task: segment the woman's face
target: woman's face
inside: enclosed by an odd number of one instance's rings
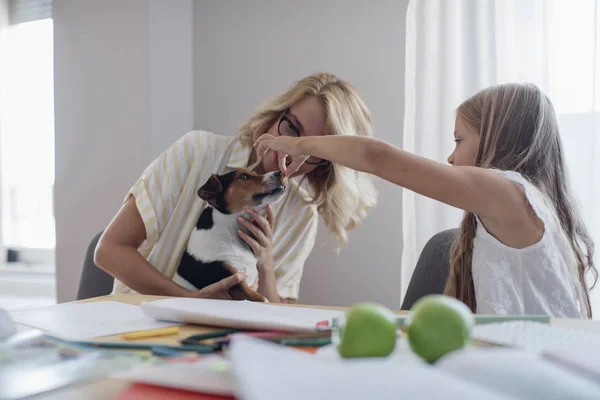
[[[326,114],[323,106],[315,97],[309,96],[301,100],[292,106],[278,118],[266,133],[276,137],[281,136],[301,137],[308,136],[321,136],[325,135],[326,120]],[[263,159],[261,165],[265,173],[274,171],[279,169],[277,161],[278,157],[276,152],[268,152]],[[327,162],[315,157],[310,157],[293,176],[306,174],[318,167]],[[288,157],[287,163],[290,164],[292,160]]]
[[[465,122],[461,117],[457,116],[455,120],[454,138],[455,144],[455,148],[451,155],[448,158],[448,163],[455,166],[475,166],[477,153],[479,146],[479,136],[477,131]]]

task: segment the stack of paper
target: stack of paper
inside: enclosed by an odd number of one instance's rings
[[[289,400],[338,398],[343,400],[368,398],[385,399],[416,398],[449,399],[509,399],[585,400],[600,399],[600,384],[576,371],[550,362],[534,353],[504,348],[470,348],[453,352],[432,365],[421,363],[407,363],[400,360],[401,355],[386,358],[337,360],[320,358],[249,337],[242,336],[232,341],[229,353],[230,365],[236,384],[234,391],[236,397],[245,400],[266,400],[284,398]]]
[[[149,302],[143,302],[140,306],[147,316],[160,320],[212,326],[248,329],[256,329],[290,331],[308,331],[315,330],[318,322],[342,316],[343,312],[339,311],[300,307],[277,306],[269,304],[246,301],[213,300],[207,299],[174,298]]]
[[[142,330],[154,329],[177,325],[177,323],[157,321],[145,315],[139,306],[109,301],[86,303],[69,303],[28,310],[10,312],[12,318],[16,323],[39,329],[60,338],[71,340],[86,340],[102,336]]]
[[[465,400],[474,399],[505,400],[510,398],[489,390],[484,387],[456,378],[427,365],[409,366],[394,365],[387,360],[356,360],[343,363],[335,362],[325,362],[311,355],[247,337],[241,337],[234,340],[230,349],[230,359],[232,371],[236,379],[236,398],[247,400],[269,400],[342,399],[346,400],[361,399],[395,400],[402,399],[448,399]]]

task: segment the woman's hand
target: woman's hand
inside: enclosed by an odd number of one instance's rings
[[[253,210],[248,210],[248,214],[252,217],[250,221],[242,217],[238,217],[238,222],[250,232],[252,236],[239,229],[238,234],[252,249],[254,254],[257,259],[257,266],[259,270],[268,271],[273,269],[272,242],[273,238],[274,218],[272,207],[268,204],[267,209],[267,218],[264,217]]]
[[[241,283],[247,278],[247,274],[241,272],[223,279],[220,281],[205,287],[198,291],[192,293],[192,297],[197,298],[216,299],[233,300],[229,293],[229,289],[237,284]]]
[[[254,144],[257,154],[263,157],[269,150],[278,152],[278,162],[280,170],[287,176],[289,176],[298,171],[310,155],[302,151],[299,146],[300,138],[296,138],[284,136],[276,137],[269,134],[264,134],[256,140]],[[286,165],[288,157],[291,157],[292,161],[290,165]]]
[[[258,291],[259,289],[259,278],[258,276],[254,283],[250,286],[250,290],[251,289],[255,291]]]

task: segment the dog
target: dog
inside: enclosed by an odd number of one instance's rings
[[[238,215],[247,218],[246,210],[251,209],[260,214],[269,204],[274,205],[282,199],[287,188],[287,180],[280,171],[259,175],[246,169],[237,169],[221,175],[212,174],[208,180],[197,192],[198,196],[207,203],[191,233],[186,249],[180,261],[174,281],[188,290],[198,290],[217,282],[238,272],[245,272],[249,275],[246,280],[232,287],[229,292],[232,299],[265,302],[266,298],[248,286],[258,278],[257,260],[250,246],[239,237],[237,230],[241,229],[252,236],[237,220]]]

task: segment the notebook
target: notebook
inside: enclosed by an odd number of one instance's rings
[[[245,301],[237,301],[183,298],[173,298],[148,302],[143,302],[140,306],[145,315],[160,321],[167,321],[232,328],[268,330],[295,331],[314,331],[320,322],[345,315],[343,311],[319,309],[307,307],[297,307],[275,306],[270,304]]]

